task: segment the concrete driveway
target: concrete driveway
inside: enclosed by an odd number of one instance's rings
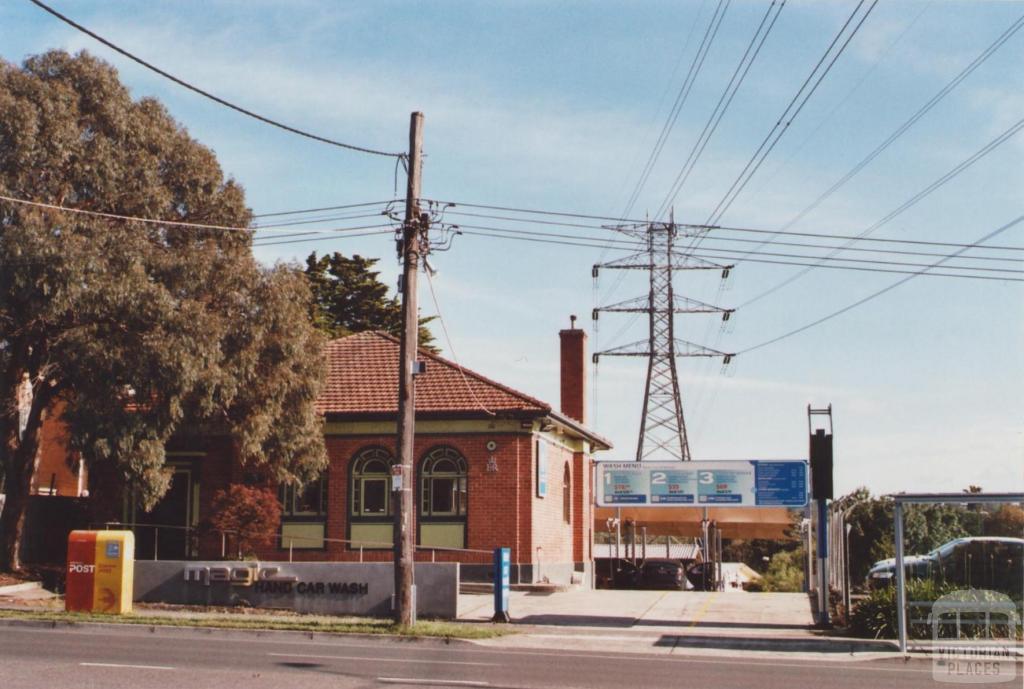
[[[650,628],[667,627],[677,631],[681,629],[758,630],[767,633],[791,632],[806,633],[814,624],[809,598],[805,593],[737,593],[713,592],[606,590],[602,589],[547,592],[511,591],[510,609],[513,620],[521,624],[603,628]],[[485,594],[462,594],[459,599],[459,618],[466,620],[487,620],[493,613],[493,596]]]
[[[510,612],[518,634],[475,643],[512,648],[687,655],[697,657],[741,655],[766,658],[806,658],[838,660],[890,655],[895,647],[890,643],[830,636],[815,628],[809,597],[805,594],[724,592],[597,590],[574,590],[550,593],[511,591]],[[458,602],[461,621],[489,621],[493,613],[493,594],[461,594]]]

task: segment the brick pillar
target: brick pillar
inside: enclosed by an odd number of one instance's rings
[[[560,341],[560,379],[561,395],[560,404],[562,413],[582,423],[586,423],[586,333],[581,329],[575,328],[576,316],[571,316],[571,328],[559,331]]]

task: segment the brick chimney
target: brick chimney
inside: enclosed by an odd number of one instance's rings
[[[586,332],[575,327],[576,315],[571,315],[571,329],[560,330],[560,377],[561,397],[560,404],[562,413],[582,423],[586,423]]]

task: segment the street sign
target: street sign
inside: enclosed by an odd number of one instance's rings
[[[667,507],[693,506],[698,507],[724,506],[747,507],[804,507],[807,503],[808,473],[806,460],[735,460],[729,461],[649,462],[597,462],[597,478],[596,505],[607,507],[636,506]]]

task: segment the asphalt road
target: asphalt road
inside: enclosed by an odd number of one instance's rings
[[[0,686],[4,689],[120,689],[200,689],[282,687],[316,688],[449,686],[454,687],[565,687],[623,689],[635,687],[699,687],[705,689],[795,689],[807,687],[834,689],[874,687],[937,687],[929,659],[856,661],[735,658],[517,650],[478,646],[470,643],[359,637],[333,637],[274,632],[260,633],[136,627],[48,627],[0,624]]]

